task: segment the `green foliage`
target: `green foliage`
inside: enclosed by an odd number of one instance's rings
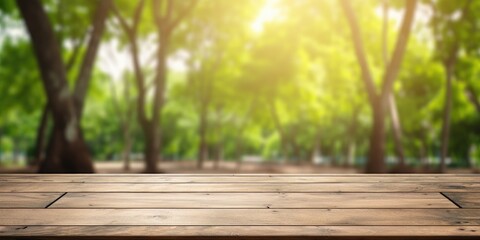
[[[196,159],[203,113],[207,122],[206,137],[211,159],[219,148],[223,149],[223,159],[236,160],[246,155],[256,155],[268,160],[308,161],[316,154],[346,163],[352,145],[356,148],[355,158],[363,159],[368,149],[368,137],[372,122],[370,109],[345,18],[337,1],[301,0],[229,1],[199,0],[192,12],[185,17],[174,31],[169,49],[169,67],[165,107],[162,113],[162,157],[167,160]],[[450,0],[428,1],[421,1],[421,11],[432,11],[416,21],[394,90],[404,135],[406,155],[412,165],[420,165],[420,159],[438,156],[443,112],[445,76],[444,64],[453,48],[459,47],[459,57],[454,71],[452,123],[450,151],[455,165],[468,166],[470,156],[479,160],[480,137],[479,116],[472,93],[480,93],[479,26],[480,1]],[[15,151],[28,152],[33,148],[36,130],[45,100],[37,66],[25,32],[15,35],[9,29],[20,26],[21,20],[13,0],[0,1],[0,34],[5,35],[0,42],[0,155]],[[136,116],[136,91],[130,56],[123,56],[113,60],[129,66],[121,71],[121,79],[114,79],[114,74],[96,66],[89,90],[82,125],[90,149],[95,159],[120,159],[125,147],[124,137],[125,115],[132,115],[130,126],[133,153],[141,152],[144,142]],[[390,53],[394,46],[405,1],[351,1],[361,27],[368,61],[378,89],[385,69],[382,42],[383,15],[382,8],[384,2],[388,3],[390,18],[387,24],[387,47]],[[64,61],[69,62],[78,47],[79,60],[83,56],[95,4],[95,0],[44,0],[44,4],[61,45]],[[151,87],[155,65],[151,61],[158,48],[151,1],[147,1],[140,20],[138,40],[146,85]],[[128,52],[128,40],[112,13],[107,23],[107,36],[101,40],[104,45],[119,43],[118,51]],[[115,0],[118,10],[129,22],[132,18],[138,1]],[[191,1],[173,1],[174,14],[181,13]],[[81,63],[77,60],[67,72],[73,82]],[[388,156],[393,156],[393,143],[389,134],[387,141]],[[151,103],[152,91],[147,90],[147,100]],[[101,58],[96,63],[108,60]]]

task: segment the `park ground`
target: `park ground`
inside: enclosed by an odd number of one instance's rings
[[[196,162],[192,161],[166,161],[159,164],[162,173],[219,173],[263,173],[286,174],[349,174],[362,173],[362,168],[336,166],[305,164],[300,165],[287,163],[255,163],[247,162],[240,165],[236,162],[226,161],[221,161],[215,169],[213,161],[207,161],[202,169],[196,168]],[[145,164],[141,161],[136,161],[132,162],[129,170],[125,170],[122,162],[116,161],[101,161],[95,162],[96,173],[142,173]],[[32,173],[36,172],[36,167],[5,167],[0,169],[0,173]],[[457,174],[480,173],[479,169],[459,168],[450,168],[444,173]],[[420,169],[412,169],[411,173],[428,173],[430,172]]]

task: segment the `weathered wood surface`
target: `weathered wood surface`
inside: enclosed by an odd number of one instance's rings
[[[15,175],[0,175],[0,238],[75,239],[91,238],[96,239],[144,238],[167,239],[273,239],[480,239],[480,176],[467,174],[453,175],[384,175],[294,174],[290,175],[270,174],[221,174],[121,175],[55,174],[49,175],[19,174]]]
[[[212,226],[223,225],[231,226],[242,225],[257,226],[272,225],[293,225],[312,226],[323,225],[360,226],[425,225],[447,226],[458,225],[480,225],[480,209],[475,209],[1,209],[0,225],[137,225],[183,226],[196,225]]]
[[[10,237],[37,236],[40,238],[44,236],[50,237],[54,234],[60,239],[66,239],[72,236],[97,239],[100,237],[110,236],[111,239],[127,239],[135,237],[138,239],[154,238],[161,239],[218,239],[217,237],[221,237],[220,239],[241,239],[242,235],[246,239],[362,239],[450,239],[454,240],[471,239],[478,239],[480,228],[479,226],[367,226],[369,227],[361,226],[77,226],[33,226],[20,225],[16,226],[0,226],[0,234],[4,236],[7,232]]]
[[[44,208],[56,199],[62,195],[62,193],[0,193],[0,208]]]
[[[444,193],[444,195],[450,199],[452,201],[459,205],[459,207],[466,208],[480,208],[480,193],[470,192],[463,192],[455,193],[451,192],[453,193]]]
[[[254,183],[134,183],[79,183],[75,182],[71,183],[41,183],[37,182],[27,183],[16,183],[2,182],[0,185],[0,192],[95,192],[192,192],[230,192],[247,193],[245,192],[262,193],[267,192],[271,193],[282,192],[302,192],[306,193],[323,192],[381,192],[385,193],[392,192],[423,192],[427,193],[442,192],[480,192],[480,182],[476,183],[447,183],[443,182],[435,183],[399,183],[395,182],[387,183],[364,183],[360,182],[350,183],[264,183],[260,182]]]
[[[389,194],[377,193],[145,193],[68,193],[63,197],[50,206],[50,208],[132,208],[136,209],[149,208],[268,208],[273,209],[278,208],[291,208],[295,209],[308,208],[457,208],[457,206],[439,193],[393,193]]]
[[[117,174],[96,174],[94,179],[87,174],[77,174],[73,175],[63,174],[46,174],[42,175],[30,174],[16,174],[14,175],[4,175],[0,180],[0,182],[68,182],[91,183],[188,183],[255,183],[259,182],[264,183],[352,183],[361,182],[365,183],[370,182],[400,182],[404,183],[409,182],[417,183],[422,182],[432,182],[436,183],[440,182],[451,183],[459,182],[464,183],[468,182],[472,183],[476,182],[480,182],[480,175],[454,175],[450,174],[440,175],[432,175],[428,174],[422,175],[406,175],[404,174],[386,178],[383,174],[360,176],[357,174],[347,174],[343,175],[335,174],[309,175],[290,175],[286,174],[282,175],[273,174],[263,175],[252,175],[248,174],[242,175],[228,175],[222,174],[214,175],[208,174],[186,175],[176,174],[162,175],[142,174],[144,175],[130,174],[119,175]]]

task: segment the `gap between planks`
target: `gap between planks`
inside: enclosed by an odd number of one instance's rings
[[[480,208],[480,193],[470,192],[461,193],[447,192],[443,192],[444,196],[448,198],[452,201],[456,203],[463,208],[477,209]]]
[[[452,203],[459,208],[463,208],[461,205],[452,199],[447,195],[442,192],[440,192],[441,195],[447,199]]]
[[[49,207],[60,199],[68,193],[69,192],[65,192],[57,198],[47,205],[46,204],[45,209],[49,208]]]

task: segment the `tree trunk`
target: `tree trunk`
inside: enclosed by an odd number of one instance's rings
[[[237,162],[236,167],[237,171],[241,171],[240,170],[242,166],[242,157],[244,153],[243,138],[242,140],[240,136],[238,136],[235,142],[235,157]]]
[[[403,145],[402,139],[403,139],[402,135],[402,131],[399,117],[397,107],[393,93],[391,94],[390,94],[388,98],[389,106],[388,106],[390,114],[392,127],[395,150],[398,161],[399,168],[402,169],[405,167],[405,161]]]
[[[388,101],[388,97],[392,94],[392,90],[395,78],[398,74],[410,33],[417,1],[411,0],[406,2],[406,11],[401,25],[396,44],[391,60],[385,70],[383,78],[381,92],[377,93],[376,87],[368,64],[363,44],[360,28],[354,11],[348,0],[341,0],[341,5],[346,15],[352,34],[355,52],[361,69],[362,77],[368,96],[373,115],[373,123],[370,141],[369,158],[366,169],[366,173],[373,173],[385,171],[384,154],[385,137],[384,114],[385,110],[384,101]]]
[[[94,26],[90,41],[88,46],[87,51],[77,78],[75,92],[73,97],[75,106],[75,114],[78,123],[80,121],[82,112],[83,105],[95,58],[100,43],[100,39],[103,33],[106,19],[109,11],[111,0],[106,1],[101,1],[96,12],[93,24]],[[66,160],[61,159],[60,155],[64,155],[68,156],[71,155],[60,152],[69,149],[62,146],[66,142],[61,139],[64,134],[61,133],[62,130],[54,126],[54,132],[50,137],[60,137],[60,139],[49,139],[50,151],[47,152],[47,156],[39,169],[42,172],[47,172],[51,171],[58,172],[66,171],[64,165],[72,165]],[[68,91],[68,83],[67,86],[63,91]]]
[[[355,164],[356,149],[356,145],[355,141],[351,140],[348,145],[347,162],[347,166],[354,166]]]
[[[52,27],[40,1],[36,0],[17,0],[17,4],[25,22],[28,30],[40,70],[43,84],[52,112],[54,124],[59,136],[58,140],[64,143],[60,152],[51,152],[58,154],[54,156],[62,160],[58,171],[67,172],[93,172],[93,165],[89,155],[87,146],[84,142],[72,96],[69,90],[68,83],[66,77],[66,71],[61,58],[60,49],[55,37]]]
[[[60,157],[62,151],[61,146],[61,130],[54,125],[52,129],[50,134],[49,139],[47,146],[45,160],[40,163],[38,170],[41,173],[51,173],[62,172],[63,170]]]
[[[317,129],[311,149],[309,156],[308,162],[311,164],[315,164],[315,160],[316,158],[319,154],[319,148],[321,136],[320,132],[320,128],[317,128]]]
[[[220,162],[223,158],[223,144],[220,142],[216,144],[215,149],[214,165],[214,169],[218,169],[219,168],[219,164]]]
[[[123,78],[124,83],[122,100],[123,98],[127,109],[124,110],[124,112],[120,106],[120,100],[116,93],[115,85],[115,81],[111,78],[110,85],[111,87],[112,101],[116,114],[120,122],[120,126],[122,130],[123,144],[123,155],[122,153],[123,167],[124,171],[127,172],[130,170],[130,155],[132,146],[131,125],[131,121],[133,113],[133,107],[131,103],[130,92],[129,78],[125,76]]]
[[[370,138],[370,147],[368,155],[368,160],[366,168],[366,173],[381,173],[385,172],[385,164],[384,160],[385,152],[385,121],[384,117],[385,113],[385,107],[384,103],[380,101],[376,101],[376,103],[372,105],[372,111],[373,115],[372,117],[373,121],[372,132]]]
[[[355,105],[354,106],[353,111],[351,116],[351,120],[349,124],[348,131],[348,133],[346,141],[348,143],[346,147],[347,149],[346,165],[349,166],[353,166],[355,161],[356,153],[356,140],[358,121],[359,123],[358,117],[361,108],[360,108],[359,104]]]
[[[451,113],[452,103],[452,87],[453,67],[453,63],[445,63],[446,78],[445,87],[445,98],[444,102],[443,121],[442,125],[441,146],[440,167],[439,172],[445,172],[446,168],[446,159],[448,156],[448,146],[450,130]]]
[[[284,156],[285,162],[289,160],[288,139],[284,130],[284,129],[281,124],[280,119],[277,112],[274,100],[268,100],[268,101],[270,113],[273,119],[275,127],[277,130],[279,134],[280,138],[280,149],[281,147],[280,154]]]
[[[130,131],[130,123],[128,122],[129,123],[125,123],[123,129],[124,146],[123,155],[124,165],[124,169],[125,171],[129,171],[130,169],[130,156],[132,145],[132,141]]]
[[[157,53],[157,67],[154,82],[154,101],[152,107],[152,115],[151,119],[147,119],[146,108],[147,90],[139,56],[141,56],[137,45],[138,27],[145,4],[145,0],[140,0],[136,7],[132,23],[130,24],[123,18],[120,12],[114,4],[113,8],[114,12],[127,36],[130,43],[130,48],[134,70],[137,90],[138,91],[137,104],[137,117],[142,129],[145,142],[144,151],[145,173],[158,173],[157,161],[160,156],[161,138],[161,133],[159,127],[161,123],[161,111],[163,107],[163,102],[164,86],[166,78],[166,60],[170,30],[166,31],[165,25],[168,21],[161,16],[161,5],[159,1],[153,1],[154,8],[152,8],[155,19],[155,23],[157,26],[157,32],[159,39],[159,45]]]
[[[74,94],[73,94],[76,107],[77,113],[78,118],[81,119],[82,114],[88,87],[90,82],[92,71],[103,34],[107,17],[112,4],[112,0],[101,0],[103,1],[98,1],[98,5],[92,22],[93,28],[92,32],[84,58],[80,67],[79,73],[75,85]]]
[[[200,138],[198,154],[197,167],[198,169],[202,169],[204,161],[206,161],[208,157],[208,148],[205,137],[205,133],[200,133]]]
[[[160,129],[162,117],[162,110],[164,105],[167,76],[167,65],[166,63],[168,54],[171,32],[173,29],[169,22],[171,20],[167,19],[172,14],[172,10],[171,6],[172,2],[168,2],[167,13],[166,12],[167,18],[164,18],[161,14],[161,3],[158,1],[153,1],[153,8],[154,22],[156,25],[158,39],[159,43],[156,56],[157,62],[154,81],[154,90],[152,110],[151,127],[154,131],[152,131],[154,135],[149,139],[150,143],[147,143],[149,149],[154,151],[148,154],[155,154],[155,156],[151,156],[152,159],[146,159],[147,163],[147,172],[151,172],[153,170],[157,173],[157,160],[159,157],[161,145],[161,133]],[[149,161],[155,160],[154,164],[149,162]],[[148,135],[152,133],[144,133]],[[150,169],[149,166],[154,167]]]
[[[357,119],[358,111],[359,113],[358,107],[354,107],[354,112],[353,112],[347,129],[348,133],[345,137],[344,143],[345,142],[343,150],[344,151],[344,155],[343,160],[344,158],[343,166],[346,167],[353,166],[354,160],[355,160],[356,142],[356,138],[355,138],[357,130],[357,125],[358,121]]]
[[[13,138],[13,154],[12,159],[14,164],[17,165],[19,164],[19,139],[17,138]]]
[[[131,119],[132,111],[131,107],[129,103],[127,103],[129,108],[126,113],[125,120],[124,120],[122,125],[123,133],[123,137],[124,147],[123,152],[124,168],[125,172],[130,170],[130,155],[132,147],[132,143],[131,124]]]
[[[315,162],[315,158],[317,154],[317,150],[316,146],[313,146],[309,149],[308,154],[307,163],[312,164],[316,163]]]
[[[450,119],[452,104],[451,96],[452,94],[452,80],[454,72],[454,68],[457,60],[458,54],[460,47],[458,39],[453,39],[451,46],[450,44],[449,54],[444,60],[444,67],[446,75],[445,90],[445,98],[443,115],[442,134],[441,145],[440,164],[439,171],[443,173],[446,169],[446,159],[448,156],[448,145],[450,130]],[[465,4],[460,13],[460,19],[456,21],[466,21],[469,14],[470,5],[473,1],[465,1]]]
[[[257,98],[255,96],[254,98],[251,102],[238,128],[237,137],[235,141],[236,150],[235,151],[235,157],[237,161],[237,169],[240,170],[242,162],[242,157],[244,148],[243,143],[243,139],[242,139],[244,131],[247,126],[248,121],[250,118],[253,112],[257,102]]]
[[[467,88],[465,92],[466,95],[469,100],[474,106],[478,114],[479,112],[480,114],[480,101],[478,99],[477,93],[475,91],[471,85],[472,84],[467,83]]]
[[[207,160],[208,154],[207,144],[206,140],[207,126],[207,108],[206,103],[202,103],[200,107],[199,130],[198,128],[199,138],[198,156],[197,163],[197,168],[202,170],[204,161]]]
[[[294,139],[295,139],[292,135],[290,142],[291,147],[292,145],[293,154],[292,159],[296,165],[300,165],[303,159],[302,152],[300,147]]]
[[[136,39],[138,27],[143,9],[145,5],[145,0],[140,0],[136,8],[131,26],[121,15],[120,12],[114,5],[113,9],[119,20],[122,27],[127,35],[131,45],[132,58],[137,86],[138,95],[137,102],[137,115],[145,137],[145,147],[144,152],[146,171],[151,173],[158,172],[157,167],[157,161],[160,157],[161,141],[161,133],[160,128],[162,119],[161,115],[165,99],[164,100],[167,73],[166,60],[167,59],[170,39],[171,34],[177,25],[194,6],[197,1],[193,1],[190,5],[182,11],[176,14],[173,13],[173,1],[153,1],[153,7],[152,7],[154,23],[157,31],[158,41],[159,42],[156,57],[157,63],[153,87],[154,89],[153,95],[152,114],[151,120],[147,119],[146,108],[146,90],[145,82],[139,58],[139,52]]]
[[[144,129],[145,139],[145,148],[144,152],[145,164],[145,173],[158,173],[157,161],[159,156],[159,147],[160,145],[159,140],[159,136],[156,134],[157,130],[157,126],[154,124],[149,124],[142,129]]]
[[[93,172],[93,163],[91,162],[87,146],[84,143],[83,136],[77,136],[78,140],[72,145],[65,136],[67,133],[60,128],[54,125],[47,148],[45,161],[42,161],[39,167],[39,173],[89,173]],[[78,125],[77,130],[81,135],[81,131]],[[83,142],[82,145],[76,142]]]
[[[402,137],[402,132],[400,120],[396,103],[394,93],[391,93],[388,97],[388,104],[392,127],[393,135],[395,150],[397,156],[399,168],[402,169],[405,167],[405,163],[403,146]],[[388,55],[389,50],[388,49],[388,19],[389,21],[388,12],[389,8],[387,0],[383,0],[383,19],[382,42],[383,60],[385,69],[387,69],[389,56]]]
[[[427,146],[426,141],[422,140],[421,141],[419,148],[419,153],[420,163],[422,167],[422,168],[426,169],[426,168],[428,164],[428,159]]]
[[[49,111],[48,102],[44,107],[41,118],[37,131],[35,144],[34,157],[32,164],[33,165],[38,165],[44,160],[45,154],[45,145],[47,126],[48,128]]]

